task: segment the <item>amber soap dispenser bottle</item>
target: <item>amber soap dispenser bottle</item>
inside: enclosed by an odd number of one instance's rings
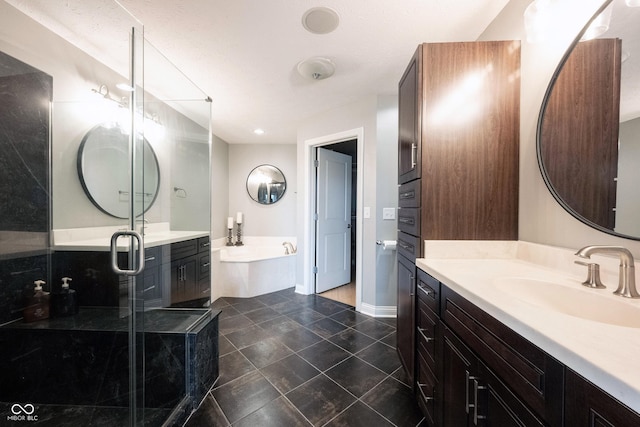
[[[23,311],[23,315],[25,322],[32,322],[49,318],[49,303],[50,296],[48,292],[44,292],[42,286],[45,282],[41,280],[36,280],[34,283],[35,286],[33,295],[29,296],[26,300],[25,307]]]

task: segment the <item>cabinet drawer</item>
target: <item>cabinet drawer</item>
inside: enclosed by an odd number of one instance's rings
[[[420,208],[399,208],[398,211],[398,229],[403,232],[416,236],[420,236],[420,218]]]
[[[399,186],[399,207],[404,208],[417,208],[421,206],[421,187],[420,180],[418,179]]]
[[[204,237],[198,238],[198,250],[201,254],[201,252],[206,252],[210,250],[210,240],[209,236]]]
[[[171,251],[171,259],[174,260],[179,258],[186,257],[194,255],[198,253],[198,239],[191,239],[189,240],[173,243],[170,245]]]
[[[436,378],[433,372],[433,366],[431,366],[423,359],[421,354],[418,354],[418,360],[417,373],[416,396],[419,404],[425,416],[428,426],[436,426],[436,403],[437,383]]]
[[[418,268],[417,278],[418,278],[416,291],[419,299],[425,303],[429,308],[432,311],[439,317],[440,309],[439,303],[440,299],[440,282]]]
[[[421,242],[420,237],[413,236],[402,232],[398,232],[397,243],[397,249],[398,253],[402,255],[411,261],[415,263],[415,259],[421,256]]]
[[[162,253],[161,246],[157,246],[155,247],[145,248],[145,270],[154,268],[159,266],[162,262]]]
[[[200,254],[198,257],[199,273],[198,280],[202,279],[203,278],[209,277],[210,269],[210,256],[207,252],[207,254]]]
[[[435,315],[422,300],[418,300],[416,341],[419,352],[424,353],[424,358],[433,365],[435,363],[436,355],[436,343],[438,319]]]
[[[445,286],[442,286],[442,318],[446,325],[465,342],[467,346],[480,356],[490,370],[514,392],[524,402],[549,425],[556,426],[561,425],[564,376],[564,370],[562,364],[497,320]]]

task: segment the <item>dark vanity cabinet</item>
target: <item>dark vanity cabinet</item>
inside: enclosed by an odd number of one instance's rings
[[[397,304],[397,333],[396,341],[398,355],[407,375],[408,379],[413,383],[414,375],[415,333],[415,317],[414,313],[415,299],[415,287],[416,267],[413,261],[408,260],[405,257],[398,255],[397,274],[398,297]]]
[[[145,267],[142,273],[136,277],[136,296],[140,307],[145,309],[170,306],[178,304],[183,305],[191,301],[210,299],[210,243],[208,236],[165,245],[145,247]],[[80,306],[92,306],[115,307],[120,306],[120,300],[128,295],[128,278],[114,273],[111,267],[111,253],[104,251],[56,251],[53,256],[54,264],[54,278],[72,277],[71,287],[78,292],[78,301]],[[122,268],[127,268],[128,253],[118,253],[118,265]]]
[[[571,420],[572,424],[564,425],[587,426],[615,426],[619,427],[626,426],[640,426],[640,414],[636,413],[590,382],[583,378],[572,370],[567,368],[565,384],[565,416],[567,420]]]
[[[432,409],[437,420],[433,399],[437,392],[437,372],[430,349],[434,346],[427,332],[432,333],[439,310],[433,308],[434,293],[427,297],[420,287],[420,279],[416,280],[415,259],[422,256],[424,240],[517,240],[518,198],[519,95],[520,42],[516,41],[489,42],[430,43],[419,45],[399,83],[398,180],[398,223],[397,246],[398,261],[397,330],[397,350],[408,377],[423,385],[415,389],[424,410]],[[474,80],[473,91],[469,91],[470,75]]]
[[[640,425],[640,416],[481,309],[418,268],[416,295],[419,308],[416,319],[416,359],[415,396],[429,426],[457,427],[464,426],[558,426],[585,427],[608,426],[627,427]]]
[[[203,298],[209,297],[210,291],[209,281],[210,275],[209,271],[210,267],[210,245],[208,236],[202,238],[189,240],[171,244],[171,276],[170,303],[173,305]]]

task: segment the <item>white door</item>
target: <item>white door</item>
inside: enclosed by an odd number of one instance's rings
[[[321,148],[317,148],[317,182],[316,192],[317,196],[316,207],[317,216],[316,227],[316,292],[319,293],[349,283],[351,279],[351,201],[352,161],[351,156]]]

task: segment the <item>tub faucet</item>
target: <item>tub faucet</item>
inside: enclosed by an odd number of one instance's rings
[[[602,246],[595,245],[584,247],[577,251],[575,255],[588,259],[592,254],[599,253],[609,253],[616,254],[620,257],[619,276],[619,281],[618,288],[613,293],[617,295],[629,298],[640,298],[640,295],[636,289],[635,280],[635,275],[634,260],[633,256],[629,250],[623,247],[615,246]]]
[[[291,243],[287,241],[288,242],[283,242],[282,244],[285,248],[285,253],[286,255],[296,253],[297,251],[297,249]]]

